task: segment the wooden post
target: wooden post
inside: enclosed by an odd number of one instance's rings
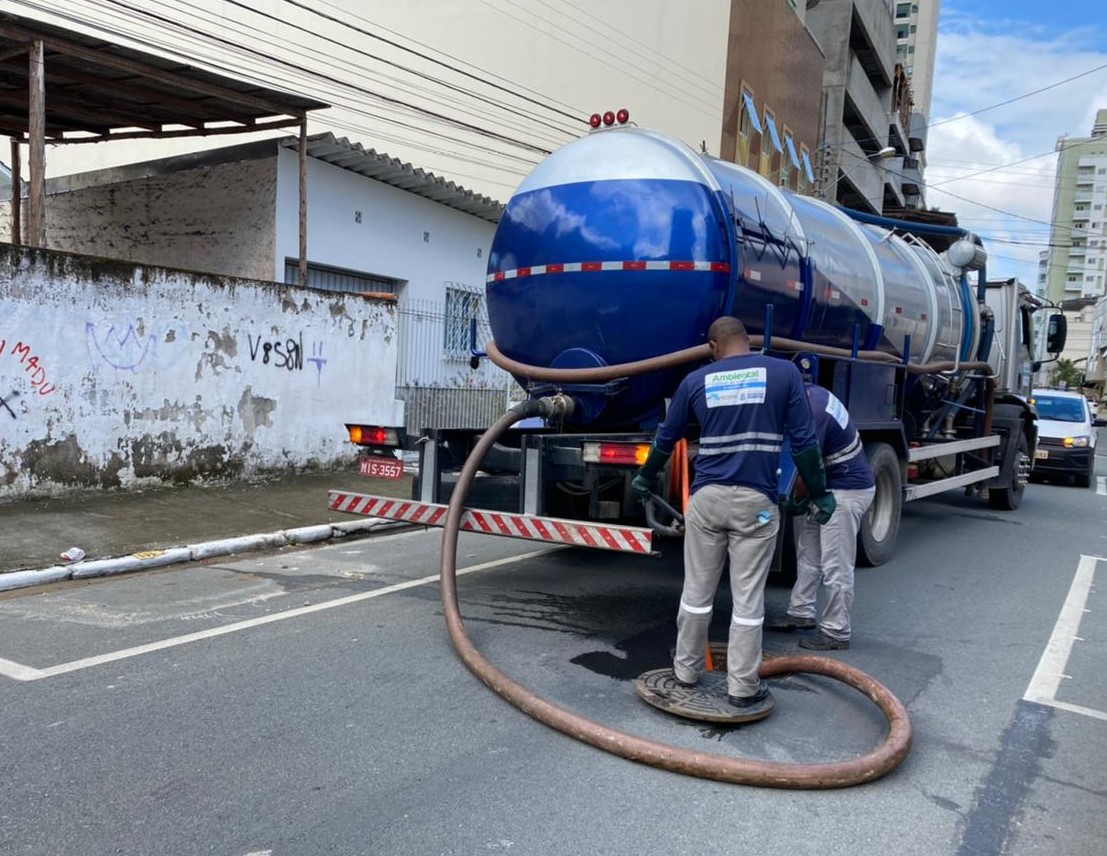
[[[12,137],[11,142],[11,180],[12,184],[11,199],[11,243],[18,246],[21,242],[21,199],[22,195],[21,160],[21,144],[19,139]]]
[[[305,288],[308,282],[307,253],[307,119],[305,114],[300,124],[299,145],[299,258],[298,277],[300,286]]]
[[[45,247],[45,93],[44,54],[43,41],[37,40],[31,44],[29,59],[29,98],[28,113],[29,175],[30,181],[29,194],[27,242],[31,247]]]

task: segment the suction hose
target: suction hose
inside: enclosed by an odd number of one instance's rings
[[[537,381],[561,383],[595,383],[678,367],[690,363],[705,361],[710,355],[706,344],[619,365],[574,369],[549,368],[525,364],[504,355],[492,340],[486,345],[486,353],[495,365],[514,375]],[[812,344],[796,340],[774,336],[771,341],[775,351],[805,352],[850,359],[853,353],[848,349]],[[960,370],[992,372],[992,367],[985,361],[960,362],[943,361],[924,364],[908,364],[904,367],[909,374],[930,374]],[[901,359],[887,352],[862,350],[856,355],[860,362],[894,365],[903,365]],[[763,343],[763,336],[753,334],[750,338],[751,347],[760,347]]]
[[[458,602],[456,578],[457,541],[467,494],[486,451],[516,422],[535,416],[556,419],[570,414],[576,403],[565,395],[524,402],[500,418],[483,434],[466,461],[450,499],[443,537],[440,564],[441,596],[448,632],[463,663],[496,693],[534,719],[580,741],[622,757],[673,772],[737,784],[796,789],[828,789],[862,784],[880,777],[895,769],[909,753],[912,730],[904,707],[884,686],[868,675],[839,661],[815,656],[791,656],[768,659],[760,669],[762,678],[795,673],[819,674],[840,681],[860,691],[880,708],[888,720],[889,734],[875,750],[859,758],[823,764],[795,764],[744,759],[687,750],[617,731],[541,698],[501,672],[478,651],[466,633]]]

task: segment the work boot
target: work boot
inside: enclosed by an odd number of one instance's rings
[[[775,701],[767,686],[762,681],[757,692],[750,696],[741,697],[728,695],[728,701],[731,707],[735,709],[737,716],[735,721],[746,722],[762,719],[768,716],[775,707]]]
[[[798,630],[807,630],[815,628],[816,624],[815,618],[797,617],[787,613],[783,618],[776,619],[767,623],[767,628],[774,631],[791,632]]]
[[[850,641],[834,639],[821,632],[811,637],[799,640],[799,646],[806,649],[823,651],[834,650],[845,650],[850,648]]]

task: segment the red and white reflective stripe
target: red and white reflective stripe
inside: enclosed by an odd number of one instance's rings
[[[715,261],[651,261],[637,260],[632,261],[577,262],[571,263],[558,263],[516,268],[487,275],[486,279],[489,283],[512,279],[559,273],[580,273],[610,271],[689,271],[729,273],[730,263]]]
[[[462,516],[461,529],[469,531],[514,538],[645,554],[651,553],[652,532],[649,528],[598,524],[554,518],[468,508]],[[379,496],[330,491],[330,510],[431,526],[443,526],[448,506]]]

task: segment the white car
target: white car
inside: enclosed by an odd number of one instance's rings
[[[1034,475],[1072,475],[1077,486],[1089,487],[1093,479],[1095,451],[1097,435],[1096,420],[1089,402],[1083,394],[1069,390],[1053,389],[1034,389],[1030,402],[1036,409],[1038,416],[1038,443],[1033,471]]]

